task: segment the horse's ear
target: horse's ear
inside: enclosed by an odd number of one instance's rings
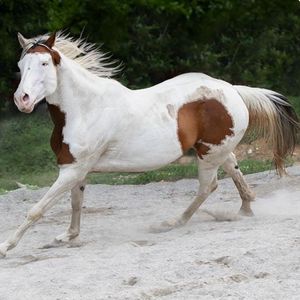
[[[45,43],[45,45],[49,47],[50,49],[54,46],[56,37],[56,32],[54,32],[47,40]]]
[[[30,42],[30,40],[25,38],[21,33],[18,33],[18,40],[22,48],[25,48]]]

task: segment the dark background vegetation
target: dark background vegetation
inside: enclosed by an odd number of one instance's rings
[[[122,61],[125,67],[119,78],[123,83],[132,88],[144,87],[154,84],[183,72],[200,71],[233,83],[267,87],[291,95],[299,95],[300,77],[300,5],[298,0],[161,0],[37,0],[0,0],[0,37],[1,43],[0,68],[1,72],[0,79],[1,106],[2,112],[8,105],[4,102],[11,97],[14,74],[17,70],[16,63],[19,57],[20,51],[16,35],[19,30],[25,37],[31,37],[42,33],[65,29],[77,38],[82,33],[90,42],[104,43],[103,49],[112,53],[114,57]]]
[[[0,190],[16,188],[16,181],[36,184],[40,186],[49,184],[55,178],[57,170],[54,157],[48,144],[51,131],[51,123],[47,114],[39,112],[29,116],[17,112],[12,100],[12,95],[18,83],[15,77],[17,65],[21,50],[17,40],[17,31],[28,37],[63,29],[75,37],[84,36],[89,41],[99,45],[103,44],[102,49],[109,52],[124,65],[123,72],[116,78],[132,89],[149,86],[184,72],[203,72],[215,77],[221,78],[234,84],[240,84],[270,88],[289,96],[298,113],[300,109],[299,89],[300,85],[300,1],[294,0],[127,0],[0,0],[0,183]],[[270,166],[269,161],[263,168],[252,161],[246,161],[245,172],[257,171]],[[166,178],[155,173],[150,173],[135,182],[140,183]],[[101,176],[100,181],[126,183],[127,177],[115,175],[107,180]],[[196,176],[196,167],[192,166],[185,173],[180,169],[175,176]],[[162,171],[171,174],[177,166]]]

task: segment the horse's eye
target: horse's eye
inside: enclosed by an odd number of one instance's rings
[[[48,66],[48,63],[47,62],[43,62],[42,65],[43,66]]]

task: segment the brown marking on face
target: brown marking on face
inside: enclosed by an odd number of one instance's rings
[[[51,55],[53,63],[55,66],[59,64],[60,64],[61,57],[60,56],[58,52],[52,49],[51,50],[51,51],[47,48],[41,45],[36,45],[28,50],[27,53],[49,53]]]
[[[210,148],[205,143],[216,145],[220,145],[226,136],[231,136],[233,133],[232,129],[233,127],[233,123],[232,119],[223,105],[215,99],[208,100],[199,100],[185,104],[178,110],[178,136],[183,152],[184,152],[193,147],[195,148],[200,158],[207,154]]]
[[[57,163],[61,165],[66,164],[70,164],[74,162],[75,160],[71,153],[70,154],[69,145],[63,142],[63,132],[62,132],[65,125],[65,113],[62,112],[58,106],[50,104],[48,104],[48,108],[51,116],[51,118],[54,124],[54,127],[50,141],[51,147],[57,158]]]

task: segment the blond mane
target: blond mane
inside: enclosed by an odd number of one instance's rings
[[[101,77],[111,77],[117,74],[121,69],[121,65],[115,60],[110,60],[110,56],[102,52],[95,44],[87,42],[83,39],[81,37],[76,39],[76,38],[71,37],[67,34],[65,34],[60,30],[56,35],[56,39],[54,48],[70,59],[76,62],[84,68],[95,75]],[[30,42],[24,50],[23,48],[22,56],[24,56],[34,43],[46,41],[50,36],[49,34],[45,34],[29,39]]]

